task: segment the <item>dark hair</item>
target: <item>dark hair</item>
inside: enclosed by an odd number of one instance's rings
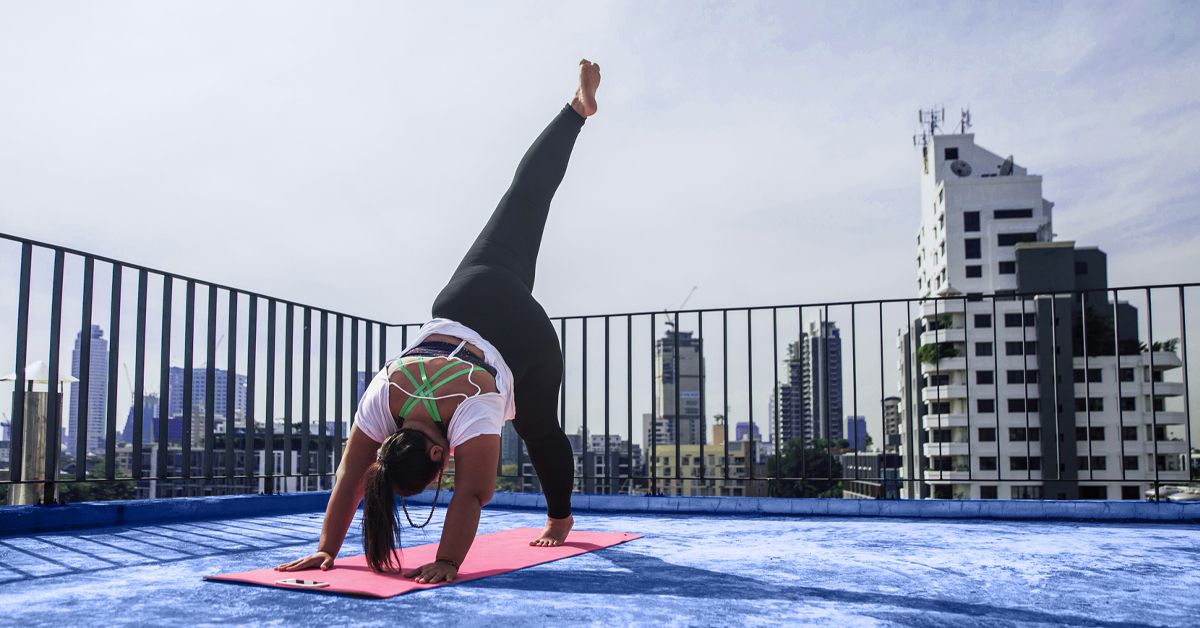
[[[368,565],[376,572],[396,572],[400,570],[399,560],[394,555],[400,544],[400,529],[395,500],[395,495],[410,496],[422,492],[437,476],[443,463],[430,459],[426,452],[428,439],[422,432],[411,429],[403,429],[385,438],[379,449],[376,461],[368,467],[364,480],[364,499],[362,521],[363,546]]]

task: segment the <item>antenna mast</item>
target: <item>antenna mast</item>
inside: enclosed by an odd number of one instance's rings
[[[945,118],[945,113],[944,108],[919,109],[918,118],[921,129],[919,133],[913,135],[913,145],[925,148],[929,143],[937,132]]]
[[[969,107],[966,109],[960,109],[960,134],[966,134],[968,130],[972,127],[970,110]]]

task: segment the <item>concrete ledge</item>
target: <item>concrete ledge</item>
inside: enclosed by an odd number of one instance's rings
[[[572,499],[573,510],[584,512],[762,515],[912,518],[1040,520],[1177,522],[1200,523],[1200,502],[1184,503],[1172,502],[1079,500],[892,500],[743,497],[656,497],[631,495],[589,495],[575,494]],[[496,492],[487,507],[543,510],[546,504],[540,494]],[[427,492],[408,499],[414,503],[430,503],[434,493]],[[438,502],[447,504],[452,494],[443,492]]]
[[[40,505],[0,507],[0,536],[71,529],[176,521],[276,515],[323,511],[329,497],[329,491],[310,492],[269,495],[247,495],[96,502],[83,502],[63,505],[45,506]]]
[[[1123,501],[961,500],[889,500],[773,498],[757,497],[662,497],[615,495],[573,495],[573,509],[582,512],[699,514],[706,515],[754,515],[808,517],[859,517],[1166,522],[1200,523],[1200,503]],[[272,495],[251,495],[80,503],[55,506],[22,506],[0,507],[0,536],[94,527],[319,512],[325,508],[330,493],[326,491]],[[545,510],[545,500],[542,494],[497,492],[487,507]],[[430,504],[434,497],[433,490],[407,499],[414,504]],[[447,506],[454,493],[443,490],[437,501]]]

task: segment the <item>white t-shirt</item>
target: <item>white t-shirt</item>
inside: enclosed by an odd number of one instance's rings
[[[451,451],[457,446],[477,436],[488,434],[501,435],[503,423],[515,417],[515,401],[513,392],[511,371],[496,348],[467,326],[449,319],[435,318],[421,327],[404,351],[411,349],[433,334],[449,335],[465,340],[482,351],[485,363],[496,369],[495,380],[497,391],[478,394],[461,402],[449,420],[448,435]],[[400,430],[390,410],[389,395],[390,390],[388,369],[386,365],[370,382],[358,404],[354,420],[360,431],[376,442],[382,443],[389,435]]]

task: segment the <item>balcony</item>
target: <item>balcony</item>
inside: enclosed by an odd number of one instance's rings
[[[970,444],[966,442],[944,442],[940,443],[925,443],[923,446],[924,455],[929,456],[944,456],[949,455],[960,456],[966,456],[970,450]]]
[[[926,430],[959,427],[965,427],[969,426],[967,414],[926,414],[922,419],[922,428]],[[972,417],[970,424],[981,425],[990,425],[991,423],[976,417]]]
[[[963,357],[949,357],[940,359],[932,363],[921,363],[921,370],[924,374],[947,373],[957,371],[965,371],[967,367],[967,358]]]
[[[944,299],[942,300],[932,300],[924,301],[919,304],[917,316],[924,318],[930,318],[947,314],[962,314],[965,310],[964,299]]]
[[[1185,385],[1181,382],[1167,382],[1143,382],[1141,385],[1141,394],[1148,396],[1153,395],[1157,397],[1176,397],[1185,395]]]
[[[944,401],[967,398],[967,386],[963,384],[952,384],[943,386],[929,386],[922,389],[922,400],[928,402]]]
[[[931,331],[926,331],[921,334],[921,343],[924,345],[948,342],[963,342],[965,339],[965,329],[959,328],[950,328]]]

